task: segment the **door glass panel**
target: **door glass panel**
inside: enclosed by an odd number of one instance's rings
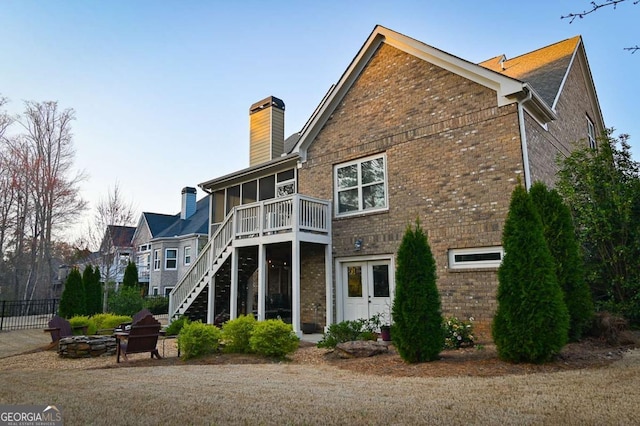
[[[362,297],[362,268],[359,266],[352,267],[348,267],[348,297]]]
[[[373,277],[373,297],[390,297],[389,282],[389,265],[372,265]]]

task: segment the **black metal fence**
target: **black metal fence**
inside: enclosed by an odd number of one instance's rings
[[[56,313],[60,299],[41,299],[37,300],[0,301],[0,331],[39,328],[46,328],[50,319]]]

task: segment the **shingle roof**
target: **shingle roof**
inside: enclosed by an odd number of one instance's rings
[[[503,54],[477,64],[499,73],[529,83],[549,106],[553,106],[572,59],[574,53],[581,40],[579,35],[516,57],[508,60]]]
[[[109,235],[111,236],[113,247],[126,247],[131,246],[132,242],[132,238],[137,227],[123,226],[109,225],[108,228]]]
[[[209,197],[204,197],[196,203],[196,211],[189,219],[182,220],[180,213],[172,216],[152,213],[144,213],[153,238],[170,238],[194,234],[208,234],[209,218]]]

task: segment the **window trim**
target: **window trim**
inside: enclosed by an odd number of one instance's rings
[[[159,271],[161,268],[162,260],[160,255],[161,251],[160,249],[156,249],[153,253],[153,261],[154,271]]]
[[[183,264],[186,266],[190,265],[192,263],[191,246],[185,246],[183,250]],[[187,260],[188,258],[188,262]]]
[[[592,120],[587,116],[586,118],[587,120],[587,138],[589,145],[590,149],[597,149],[597,142],[596,135],[595,126]]]
[[[487,247],[466,248],[456,249],[448,249],[448,258],[449,268],[454,270],[467,269],[490,268],[498,268],[504,258],[504,250],[502,246],[491,246]],[[456,255],[483,254],[487,254],[490,253],[500,253],[500,260],[489,260],[467,261],[456,261]]]
[[[167,248],[165,249],[164,268],[166,270],[177,270],[178,262],[178,249],[176,248]],[[175,256],[170,258],[168,254],[169,250],[175,252]],[[168,262],[171,261],[175,262],[175,266],[173,267],[168,267]]]
[[[389,207],[389,190],[387,164],[387,158],[385,152],[369,156],[360,158],[350,161],[334,165],[333,175],[334,181],[333,185],[334,207],[334,213],[336,217],[345,217],[388,211]],[[384,187],[384,206],[375,208],[364,209],[362,205],[362,192],[361,169],[361,164],[368,161],[379,159],[382,158],[384,175],[383,183]],[[338,187],[338,170],[355,164],[358,165],[358,175],[357,179],[358,199],[359,209],[347,212],[339,212],[339,193],[341,192]]]

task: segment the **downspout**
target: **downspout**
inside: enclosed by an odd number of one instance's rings
[[[528,155],[527,146],[527,141],[525,128],[524,113],[524,109],[523,104],[531,100],[533,95],[532,91],[528,89],[526,85],[522,89],[528,94],[525,98],[517,102],[518,107],[519,127],[521,138],[521,146],[523,161],[523,168],[525,184],[525,188],[528,192],[531,186],[531,179]]]

